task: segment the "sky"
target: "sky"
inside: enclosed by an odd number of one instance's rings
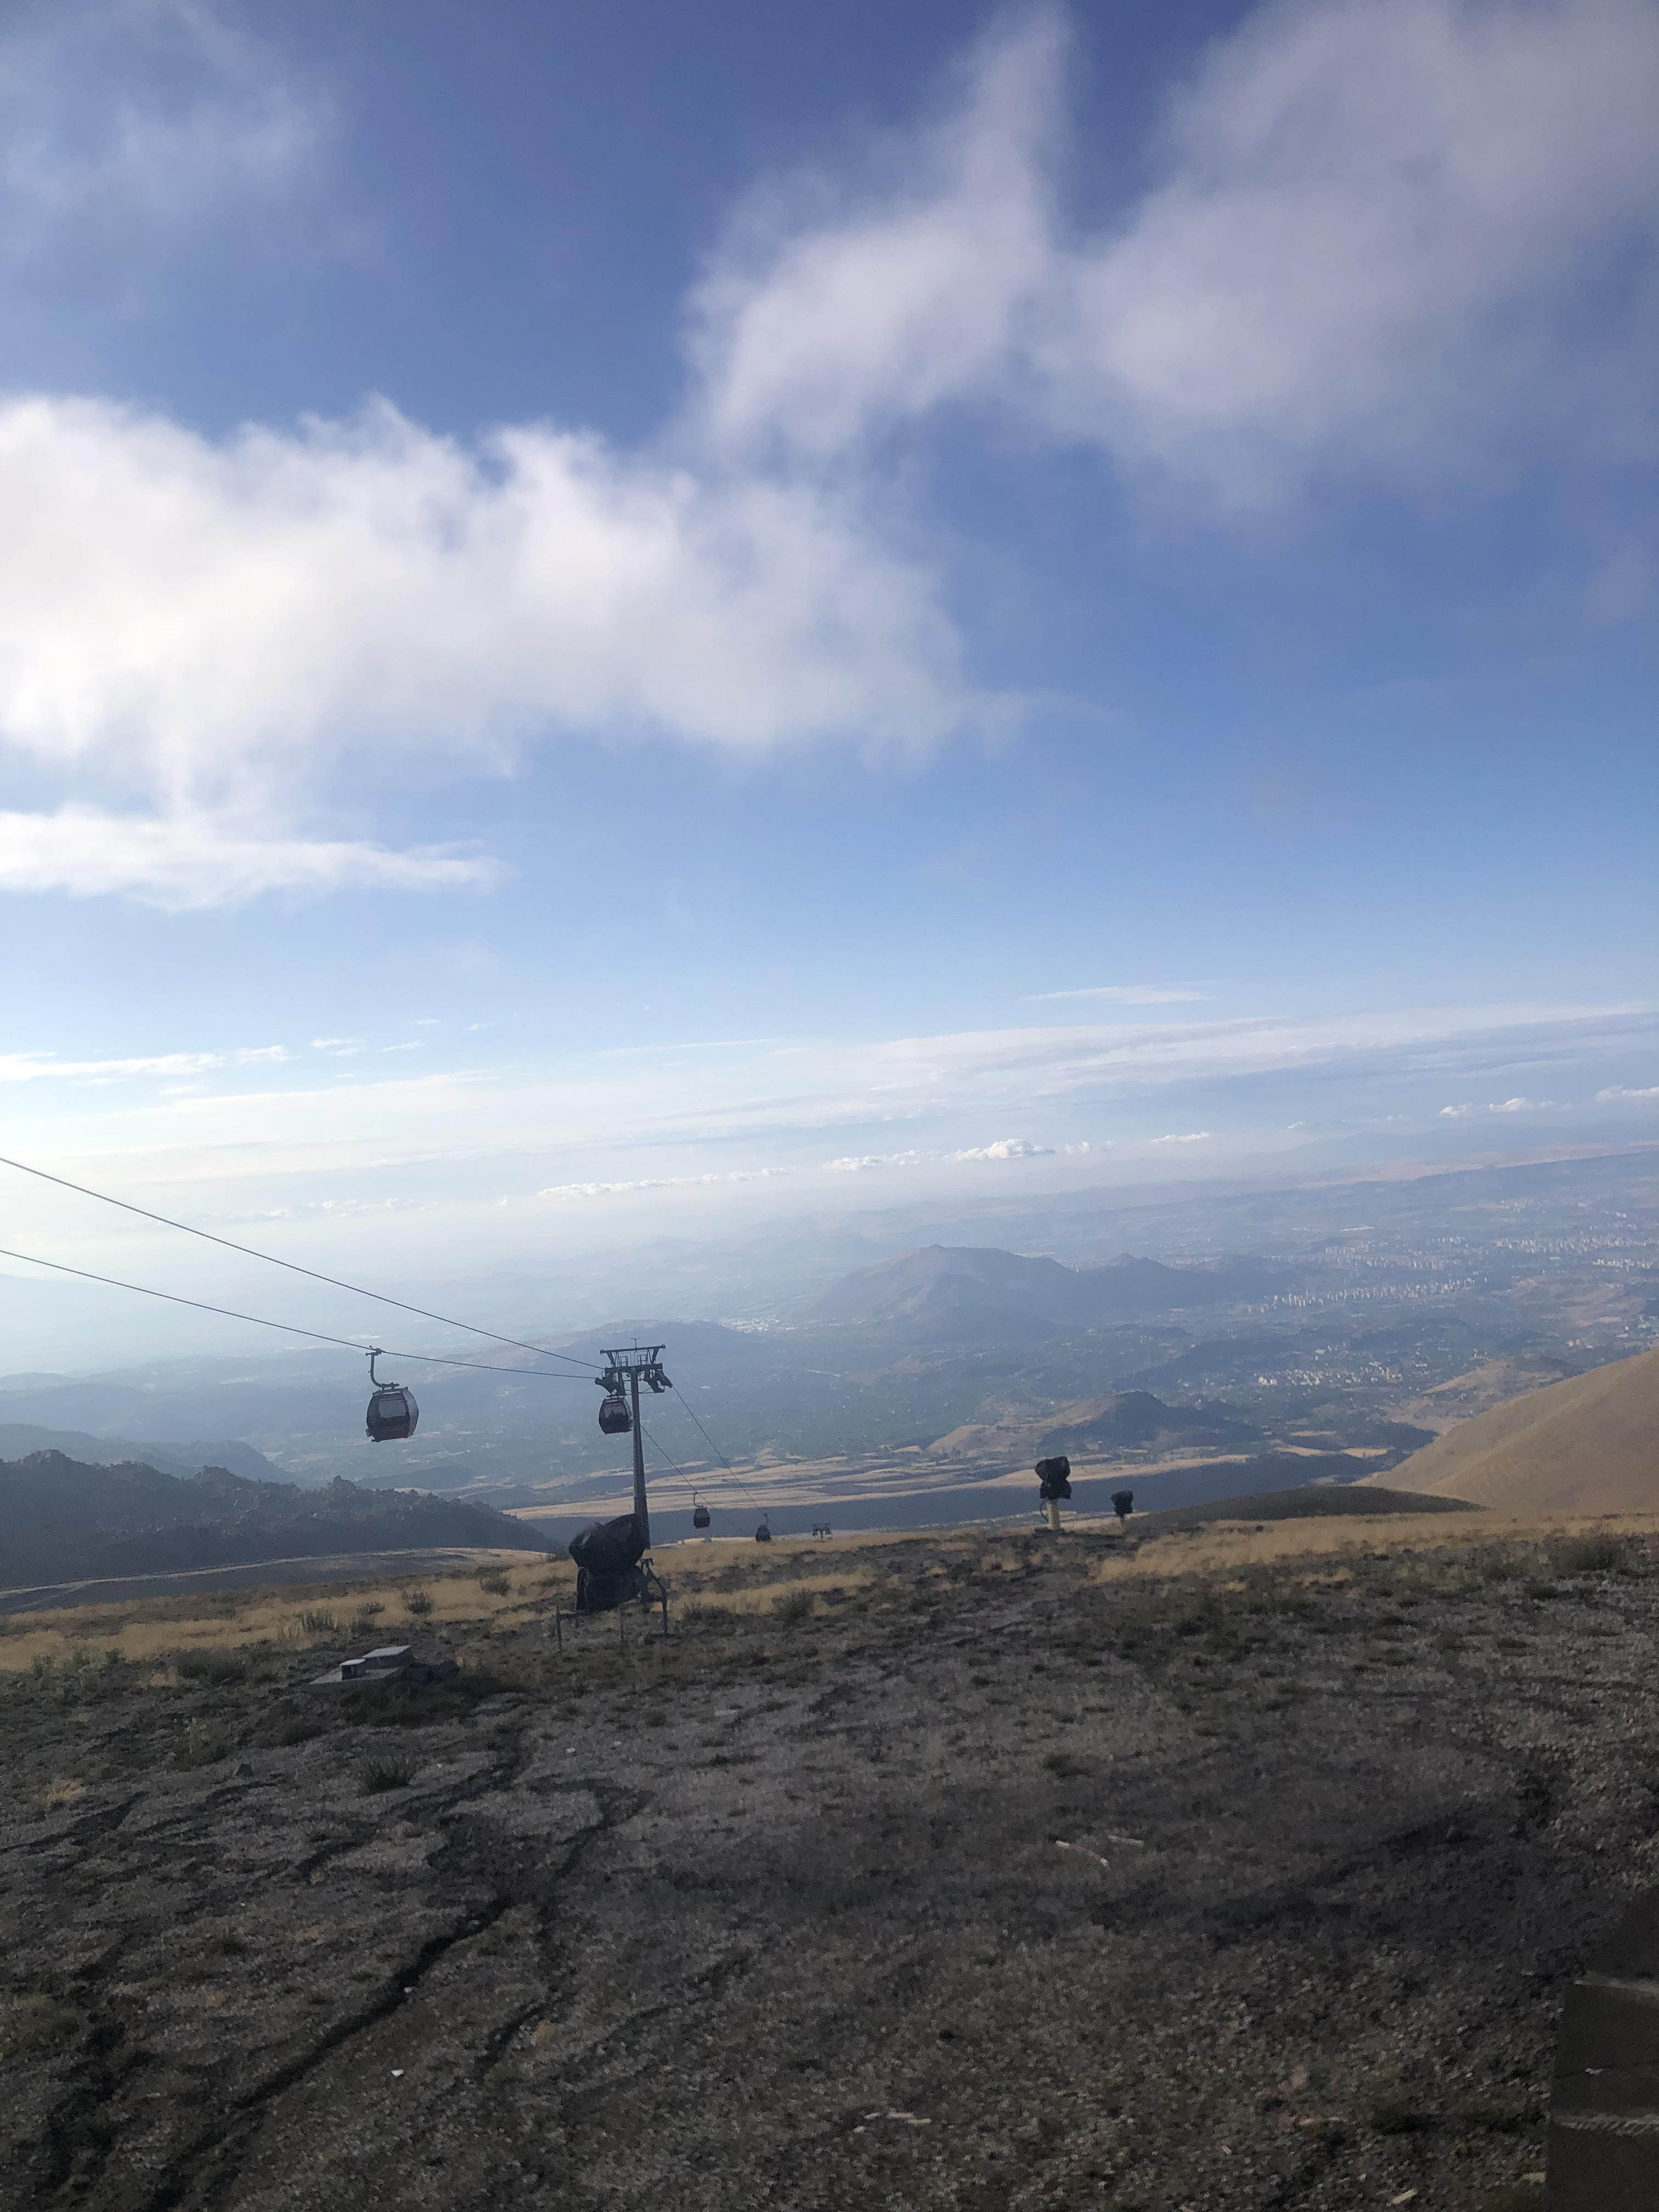
[[[660,1233],[750,1233],[801,1209],[1624,1143],[1657,1134],[1653,893],[1659,9],[1638,0],[1302,0],[1296,5],[842,5],[398,0],[12,0],[0,40],[0,1150],[312,1263],[432,1285]],[[0,1169],[6,1246],[216,1295],[249,1284],[127,1219]],[[113,1292],[60,1310],[124,1342]]]

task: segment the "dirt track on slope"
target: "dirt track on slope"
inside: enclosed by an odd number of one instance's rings
[[[666,1646],[586,1630],[578,1648],[552,1649],[537,1593],[459,1648],[461,1687],[347,1705],[299,1686],[337,1650],[259,1647],[227,1661],[220,1682],[97,1662],[0,1681],[9,1792],[0,1832],[0,2205],[130,2212],[546,2208],[1485,2208],[1540,2169],[1556,2002],[1584,1953],[1655,1874],[1659,1726],[1647,1692],[1659,1620],[1659,1555],[1402,1538],[1392,1549],[1206,1575],[1099,1577],[1095,1542],[979,1536],[708,1556]]]

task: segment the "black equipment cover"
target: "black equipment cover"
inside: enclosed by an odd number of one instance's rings
[[[632,1513],[588,1527],[568,1542],[568,1554],[579,1567],[576,1611],[582,1613],[611,1610],[642,1595],[646,1585],[639,1564],[646,1547],[638,1521]]]
[[[1060,1455],[1037,1462],[1034,1470],[1039,1480],[1041,1498],[1045,1501],[1054,1499],[1069,1499],[1072,1496],[1069,1458]]]

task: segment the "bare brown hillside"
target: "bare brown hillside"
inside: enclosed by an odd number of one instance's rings
[[[1463,1422],[1389,1472],[1385,1480],[1393,1487],[1455,1495],[1478,1504],[1521,1510],[1642,1511],[1659,1504],[1659,1349],[1536,1389]]]
[[[1431,1389],[1398,1408],[1401,1419],[1439,1431],[1523,1395],[1571,1377],[1581,1370],[1576,1364],[1537,1351],[1489,1360]]]

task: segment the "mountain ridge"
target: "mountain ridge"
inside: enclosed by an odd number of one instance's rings
[[[239,1439],[224,1438],[180,1443],[135,1439],[121,1436],[104,1437],[74,1429],[60,1429],[38,1423],[0,1421],[0,1462],[20,1460],[41,1450],[55,1450],[84,1465],[112,1466],[128,1462],[149,1466],[164,1474],[186,1477],[213,1465],[255,1480],[292,1480],[290,1474],[252,1445]]]
[[[69,1579],[256,1563],[263,1558],[331,1555],[356,1551],[468,1547],[544,1551],[547,1542],[527,1525],[489,1507],[410,1492],[364,1491],[342,1476],[319,1488],[245,1478],[218,1467],[182,1478],[135,1461],[105,1466],[76,1462],[54,1450],[0,1463],[0,1571],[8,1588]]]
[[[1177,1266],[1125,1254],[1098,1267],[1073,1268],[1047,1256],[1013,1254],[995,1247],[923,1245],[842,1278],[803,1310],[801,1318],[822,1325],[958,1331],[965,1325],[995,1322],[1000,1328],[1087,1327],[1145,1315],[1266,1296],[1291,1280],[1288,1268],[1250,1255]]]

